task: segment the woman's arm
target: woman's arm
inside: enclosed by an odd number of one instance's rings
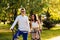
[[[32,21],[30,21],[30,30],[32,27]]]
[[[40,20],[38,20],[39,28],[39,30],[42,30],[42,26]]]

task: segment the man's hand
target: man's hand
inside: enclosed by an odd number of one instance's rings
[[[10,28],[10,30],[13,30],[13,28]]]
[[[30,33],[31,32],[27,33],[30,34]]]
[[[29,35],[31,33],[31,29],[28,33]]]

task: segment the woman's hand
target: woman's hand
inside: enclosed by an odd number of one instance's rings
[[[40,32],[42,32],[42,29],[39,29]]]

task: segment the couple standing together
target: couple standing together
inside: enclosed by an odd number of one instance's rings
[[[32,14],[31,17],[31,21],[29,22],[27,15],[26,17],[26,12],[24,8],[21,8],[21,15],[17,16],[15,20],[10,29],[10,30],[14,30],[13,29],[17,22],[18,24],[18,29],[16,33],[14,34],[13,39],[13,40],[17,40],[18,36],[22,35],[23,39],[23,40],[27,40],[28,36],[28,35],[30,32],[32,36],[31,37],[32,40],[40,40],[40,31],[41,29],[39,19],[38,21],[35,14]]]

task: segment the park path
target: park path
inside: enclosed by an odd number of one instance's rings
[[[60,36],[58,36],[54,37],[46,40],[60,40]]]
[[[3,32],[11,32],[11,30],[4,29],[0,29],[0,33]]]

